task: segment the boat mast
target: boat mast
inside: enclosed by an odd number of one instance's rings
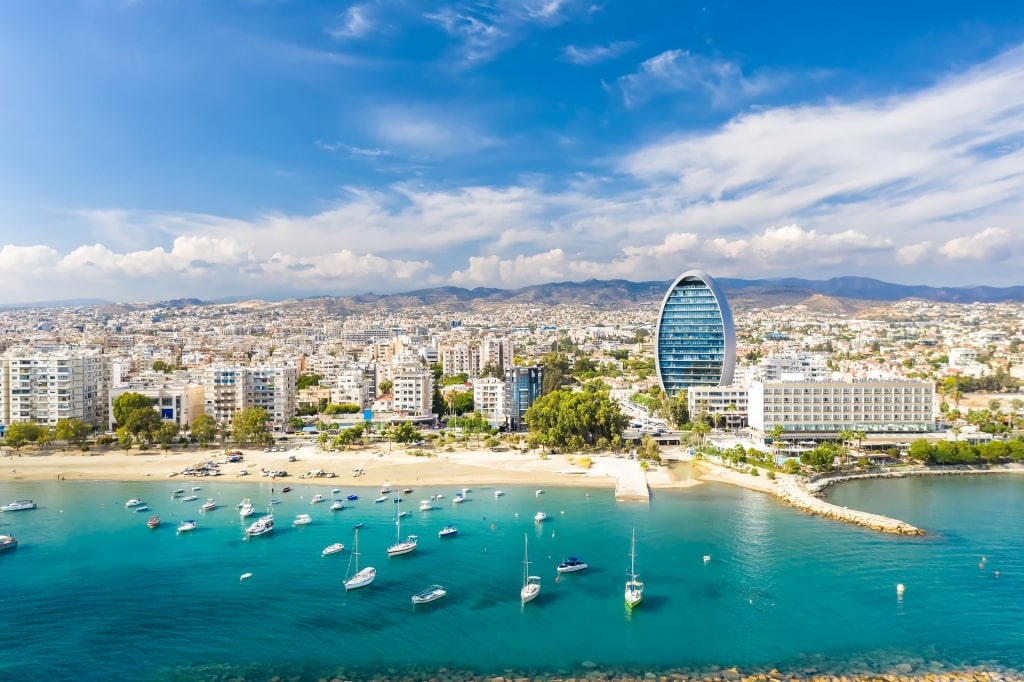
[[[530,562],[528,560],[528,535],[524,532],[524,571],[523,586],[525,587],[528,583],[528,574],[529,572],[528,567]]]
[[[631,560],[631,586],[635,587],[636,578],[635,567],[635,527],[632,532],[631,553],[630,552]]]

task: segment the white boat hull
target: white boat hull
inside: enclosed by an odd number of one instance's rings
[[[404,542],[392,546],[387,549],[388,556],[397,556],[407,554],[413,552],[417,546],[415,542]]]
[[[357,573],[344,584],[346,590],[356,589],[370,585],[375,580],[376,574],[376,569],[372,567],[366,567]]]

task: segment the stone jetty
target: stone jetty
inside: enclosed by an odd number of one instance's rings
[[[778,498],[795,507],[809,513],[841,521],[852,523],[883,532],[905,535],[923,535],[924,531],[900,520],[866,512],[838,506],[816,496],[795,477],[783,475],[777,478],[777,483],[773,492]]]

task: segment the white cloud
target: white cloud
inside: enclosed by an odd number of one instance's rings
[[[733,62],[713,59],[706,56],[678,49],[665,51],[640,63],[636,72],[620,77],[617,82],[625,104],[633,106],[659,95],[678,92],[696,92],[718,104],[729,102],[741,97],[752,98],[778,88],[788,79],[784,76],[762,71],[749,76],[744,75],[741,68]]]
[[[441,27],[456,42],[457,66],[469,66],[490,60],[505,50],[515,45],[533,30],[559,25],[588,10],[582,0],[495,0],[491,2],[463,1],[424,15],[426,20]]]
[[[369,19],[368,5],[353,5],[346,10],[342,16],[342,26],[328,30],[329,35],[337,39],[345,39],[362,37],[369,33],[373,28],[373,22]]]
[[[563,50],[563,59],[575,64],[588,66],[619,57],[635,47],[635,43],[628,41],[616,41],[606,45],[586,46],[568,45]]]
[[[567,184],[536,176],[518,183],[490,186],[402,182],[385,188],[346,187],[337,199],[318,212],[286,214],[270,212],[245,219],[193,213],[102,210],[73,212],[86,238],[67,246],[16,244],[0,248],[0,281],[9,300],[43,299],[75,295],[156,297],[318,289],[330,292],[401,289],[434,283],[516,286],[554,280],[597,278],[668,279],[689,267],[702,267],[719,276],[830,276],[853,273],[919,283],[976,283],[982,274],[993,284],[1011,284],[1024,264],[1024,148],[1013,142],[1024,128],[1024,51],[1023,47],[922,90],[882,98],[780,107],[746,112],[711,130],[669,136],[643,145],[614,160],[606,175],[582,175]],[[498,144],[472,125],[442,111],[416,106],[379,110],[381,143],[388,149],[487,150]]]
[[[1013,247],[1021,244],[1024,240],[1018,231],[1016,236],[1007,229],[990,227],[977,234],[958,237],[951,239],[937,250],[951,260],[963,260],[983,262],[1001,261],[1010,258],[1012,254]]]

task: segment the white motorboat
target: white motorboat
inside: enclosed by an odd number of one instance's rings
[[[635,571],[635,528],[632,534],[631,550],[630,555],[631,559],[630,578],[625,585],[624,597],[626,604],[629,608],[633,608],[639,605],[642,601],[644,588],[644,583],[637,580],[637,574]]]
[[[345,509],[344,503],[340,500],[337,499],[332,502],[330,509],[332,511],[339,511]]]
[[[193,491],[193,492],[201,490],[201,486],[195,486],[190,489]]]
[[[143,504],[144,505],[133,507],[133,511],[137,513],[142,512],[149,511],[150,509],[147,505]]]
[[[495,498],[497,498],[502,496],[505,494],[504,491],[500,490],[496,490],[494,494]]]
[[[456,493],[452,500],[453,504],[458,504],[463,502],[465,498],[464,497],[461,493]]]
[[[0,553],[11,550],[17,548],[18,544],[17,540],[14,537],[6,535],[0,535]]]
[[[387,495],[381,495],[381,496],[375,499],[373,503],[381,503],[385,502],[389,499]]]
[[[539,496],[538,497],[544,493],[544,491],[543,489],[539,489],[535,491],[535,496]]]
[[[312,520],[309,514],[298,514],[293,521],[293,525],[305,525],[310,524]]]
[[[217,506],[215,500],[212,498],[208,498],[206,502],[200,507],[203,512],[215,509]]]
[[[428,500],[421,500],[419,506],[419,511],[429,511],[434,508],[432,503]]]
[[[462,490],[463,495],[466,495],[473,491],[470,489],[472,488],[464,487]]]
[[[246,528],[245,532],[247,536],[251,537],[266,534],[272,532],[274,527],[274,518],[272,514],[268,514],[263,516]]]
[[[435,584],[412,596],[412,604],[423,604],[438,600],[446,595],[446,590],[441,586]]]
[[[539,595],[540,589],[540,576],[529,576],[529,567],[530,563],[528,559],[528,535],[524,533],[524,563],[523,584],[521,588],[521,604],[524,604],[535,599]]]
[[[458,534],[458,529],[454,526],[449,524],[444,526],[438,533],[439,538],[448,538],[453,537]]]
[[[542,511],[538,511],[535,515],[534,520],[539,523],[545,521],[547,518],[547,514]]]
[[[344,582],[346,591],[366,586],[370,584],[375,580],[377,570],[373,567],[365,567],[360,570],[359,565],[358,532],[358,527],[354,529],[355,535],[353,557],[355,564],[355,574]]]
[[[341,543],[334,543],[322,549],[322,556],[326,556],[330,554],[338,553],[344,550],[344,545]]]
[[[398,517],[400,518],[404,517],[409,513],[406,511],[402,511],[398,513]]]
[[[172,499],[180,498],[184,493],[184,489],[177,489],[172,492]]]
[[[400,522],[401,512],[399,511],[400,503],[396,504],[395,527],[392,544],[387,549],[387,553],[389,557],[407,554],[415,550],[418,542],[418,537],[415,535],[409,535],[405,540],[401,540]]]
[[[133,499],[128,500],[125,504],[125,508],[132,508],[137,507],[143,505],[143,501],[139,499]]]
[[[198,500],[198,496],[194,495],[190,495],[185,497],[181,498],[182,503],[186,502]]]
[[[186,532],[194,530],[197,526],[197,521],[190,519],[186,519],[178,526],[177,531],[179,533]]]
[[[556,571],[560,573],[574,572],[586,569],[589,565],[579,558],[571,556],[557,566]]]
[[[32,500],[22,499],[0,506],[0,511],[16,511],[36,509],[37,505]]]
[[[243,518],[246,518],[254,514],[255,510],[254,506],[251,503],[247,502],[239,509],[240,516]]]
[[[322,494],[315,494],[311,499],[310,503],[313,504],[319,503],[323,502],[325,498]]]
[[[332,490],[332,494],[337,494],[341,493],[341,489],[337,488],[333,489]]]
[[[391,491],[390,484],[386,482],[382,485],[380,491],[382,495],[386,495],[390,493]]]
[[[241,509],[247,505],[251,505],[251,499],[247,497],[245,497],[242,501],[237,504],[237,507]]]

